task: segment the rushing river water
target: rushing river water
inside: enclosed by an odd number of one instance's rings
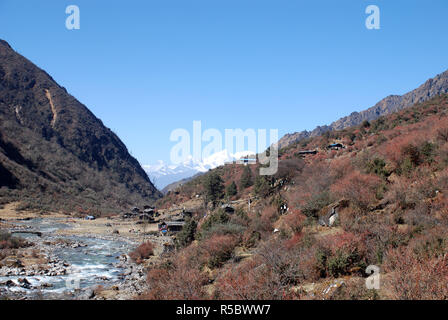
[[[117,268],[115,265],[118,261],[118,257],[124,253],[128,253],[134,245],[131,243],[121,240],[110,240],[102,239],[91,236],[63,236],[54,233],[58,230],[71,228],[70,223],[64,223],[64,219],[51,218],[43,219],[38,218],[27,221],[19,221],[17,225],[31,228],[32,230],[42,232],[42,237],[24,233],[18,235],[32,242],[38,242],[42,244],[49,241],[54,241],[58,239],[68,240],[68,243],[79,243],[83,246],[76,247],[66,246],[51,246],[50,253],[59,260],[62,260],[68,264],[66,275],[52,276],[43,275],[23,276],[6,276],[0,277],[0,283],[11,280],[18,284],[18,279],[26,277],[27,281],[31,284],[32,289],[26,289],[19,286],[14,286],[7,289],[11,292],[20,293],[30,296],[37,293],[54,295],[63,294],[72,291],[77,288],[81,289],[98,285],[109,285],[121,281],[121,277],[122,269]],[[35,289],[43,284],[49,284],[48,288]]]

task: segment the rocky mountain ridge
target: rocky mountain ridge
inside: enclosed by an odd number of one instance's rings
[[[311,131],[302,131],[284,135],[279,141],[279,148],[286,147],[294,143],[307,138],[321,135],[325,132],[339,130],[358,125],[365,121],[371,121],[376,119],[383,115],[387,115],[411,106],[417,103],[426,101],[434,97],[448,92],[448,70],[428,80],[418,88],[403,95],[391,95],[383,99],[372,107],[360,112],[355,112],[334,122],[329,125],[319,126]]]

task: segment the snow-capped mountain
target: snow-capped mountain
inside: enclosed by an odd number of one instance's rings
[[[180,164],[175,165],[173,164],[168,164],[161,160],[158,161],[158,163],[150,165],[143,165],[144,170],[146,171],[151,180],[158,189],[161,190],[166,186],[174,182],[191,177],[198,173],[203,173],[209,170],[225,164],[239,159],[244,156],[255,154],[254,152],[245,151],[232,154],[225,150],[223,150],[203,159],[200,161],[195,161],[190,155],[187,160]]]

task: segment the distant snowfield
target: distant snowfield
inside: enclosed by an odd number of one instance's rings
[[[225,163],[232,162],[248,155],[254,155],[256,152],[246,151],[238,152],[234,154],[231,153],[226,150],[222,150],[200,161],[195,161],[190,155],[187,160],[180,164],[175,165],[166,163],[160,159],[157,164],[145,165],[142,166],[156,187],[161,190],[168,185],[174,182],[191,177],[198,173],[202,173],[214,168],[224,165]]]

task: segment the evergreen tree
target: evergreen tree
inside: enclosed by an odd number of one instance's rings
[[[205,187],[207,198],[207,200],[212,202],[214,207],[220,198],[221,199],[224,195],[224,188],[223,181],[218,173],[214,172],[211,172],[207,177],[205,183]]]
[[[226,196],[230,198],[230,197],[235,196],[238,192],[237,187],[234,181],[232,181],[232,183],[227,186],[226,191]]]
[[[197,224],[195,220],[189,217],[186,221],[184,226],[181,232],[178,233],[176,237],[176,246],[179,247],[185,247],[189,245],[195,238],[195,234],[197,229]]]
[[[270,192],[270,185],[265,176],[262,176],[260,175],[256,177],[254,188],[254,193],[259,196],[264,197],[268,196]]]
[[[241,177],[240,184],[240,190],[243,190],[253,185],[253,182],[252,171],[249,166],[250,165],[246,165],[244,169],[243,173]]]

